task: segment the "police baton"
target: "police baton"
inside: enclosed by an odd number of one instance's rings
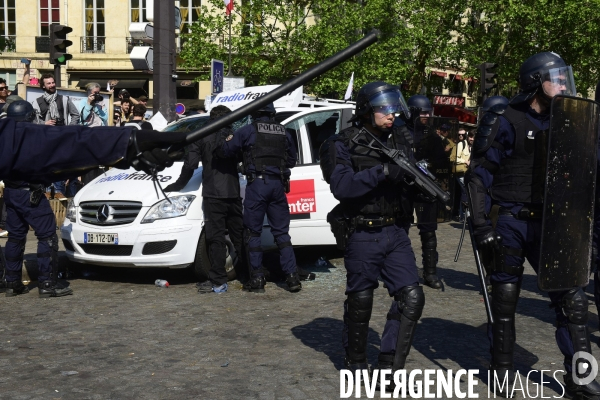
[[[294,78],[288,81],[269,93],[254,100],[248,104],[220,118],[210,122],[197,130],[187,135],[185,143],[188,144],[195,142],[223,128],[260,109],[270,103],[330,70],[375,43],[379,38],[381,34],[379,30],[372,30],[370,33],[360,40]]]

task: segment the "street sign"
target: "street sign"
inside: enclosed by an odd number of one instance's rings
[[[180,115],[184,114],[186,109],[185,108],[184,104],[180,103],[177,103],[175,107],[175,112],[179,115]]]
[[[227,91],[244,88],[245,86],[245,77],[225,76],[223,79],[223,91]]]
[[[211,90],[212,94],[217,94],[223,91],[224,61],[213,59],[211,61]]]

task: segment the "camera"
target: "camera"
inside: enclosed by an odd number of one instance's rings
[[[55,119],[55,126],[64,126],[65,124],[64,118],[59,118]]]
[[[102,95],[95,93],[97,94],[94,94],[93,102],[100,102],[104,100],[104,97]]]
[[[122,98],[124,99],[128,99],[130,98],[130,94],[126,92],[122,94]]]

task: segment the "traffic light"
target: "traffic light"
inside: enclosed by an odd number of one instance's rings
[[[68,60],[72,59],[72,55],[67,53],[67,48],[73,44],[71,40],[67,40],[67,34],[73,31],[72,27],[56,24],[52,24],[50,27],[50,63],[57,65],[65,65]]]
[[[491,63],[483,62],[479,67],[481,74],[480,88],[481,90],[482,101],[484,101],[491,91],[493,89],[497,87],[497,83],[495,81],[498,75],[495,70],[499,65],[495,63]]]

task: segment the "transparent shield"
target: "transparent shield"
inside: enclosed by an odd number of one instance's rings
[[[594,206],[597,158],[597,146],[599,126],[599,105],[593,101],[574,97],[557,96],[552,101],[550,129],[548,140],[546,183],[544,190],[544,202],[538,278],[538,285],[541,290],[548,291],[566,290],[575,287],[582,287],[588,284],[590,268],[593,213]]]

